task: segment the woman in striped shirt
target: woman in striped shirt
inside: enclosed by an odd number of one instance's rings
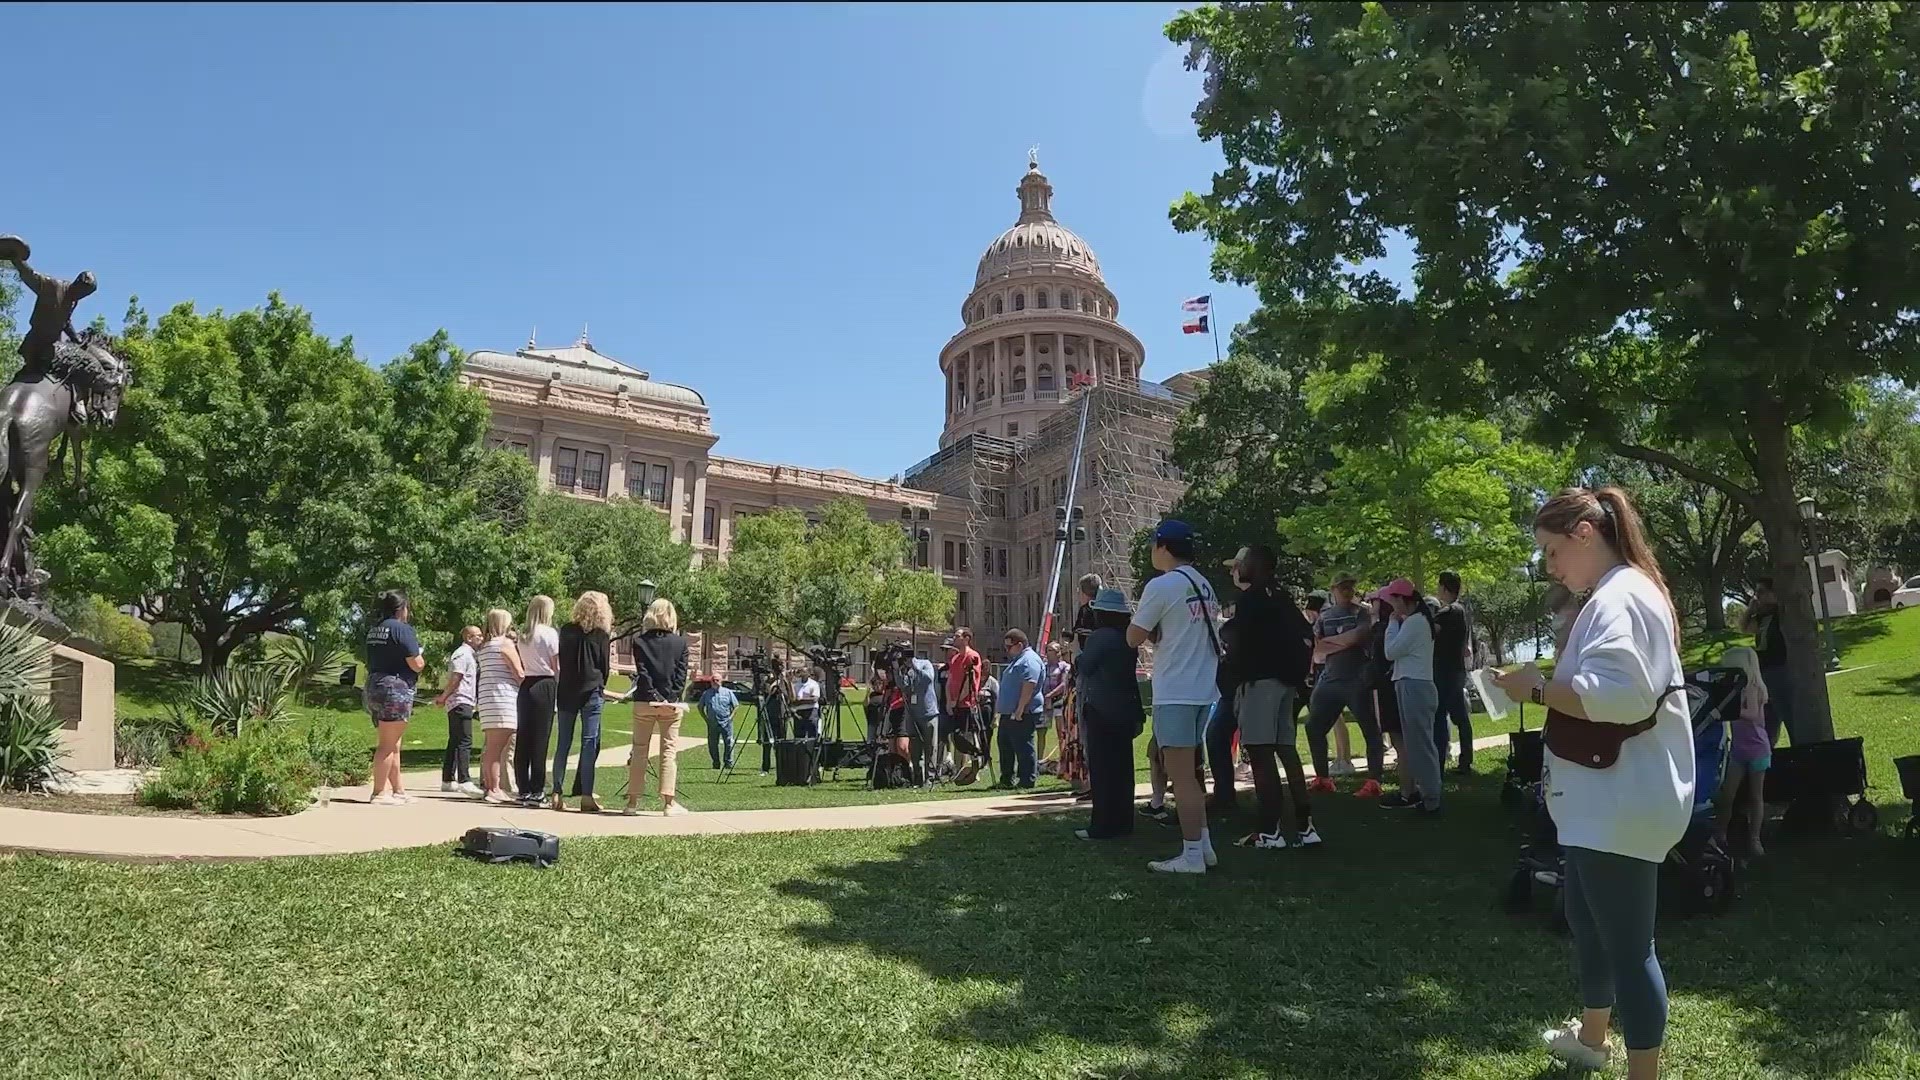
[[[493,609],[487,613],[484,623],[485,640],[477,651],[476,703],[484,739],[482,762],[482,783],[487,803],[504,803],[510,801],[510,790],[506,780],[506,752],[518,725],[518,699],[523,673],[517,646],[511,635],[512,614],[504,609]]]

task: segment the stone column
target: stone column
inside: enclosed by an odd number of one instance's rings
[[[733,522],[732,518],[733,510],[732,503],[723,504],[719,509],[717,548],[723,554],[730,549]]]
[[[542,432],[537,438],[536,467],[538,486],[543,489],[552,487],[552,479],[553,459],[556,436]]]
[[[693,521],[689,526],[689,542],[697,546],[706,543],[704,532],[705,512],[707,500],[707,464],[703,458],[687,461],[687,467],[694,477],[693,493],[694,501]]]
[[[627,494],[626,474],[629,450],[624,437],[609,447],[609,455],[605,478],[606,494],[609,498],[618,496],[623,497]]]
[[[669,494],[669,517],[670,535],[677,540],[682,534],[681,530],[684,516],[686,489],[685,483],[686,463],[669,459],[669,467],[672,472]]]
[[[1036,370],[1035,334],[1029,331],[1024,334],[1023,350],[1024,354],[1018,362],[1026,369],[1026,389],[1020,392],[1019,400],[1026,401],[1031,400],[1032,389]]]

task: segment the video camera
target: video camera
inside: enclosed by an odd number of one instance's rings
[[[752,652],[741,655],[737,660],[752,673],[763,675],[769,674],[776,670],[776,662],[765,650],[763,646]]]
[[[879,649],[875,654],[874,659],[876,664],[887,668],[891,668],[902,661],[907,661],[913,659],[913,651],[911,645],[905,642],[891,642]]]
[[[849,655],[843,650],[821,646],[813,646],[804,650],[804,654],[816,665],[824,669],[835,670],[843,670],[850,666],[851,662]]]

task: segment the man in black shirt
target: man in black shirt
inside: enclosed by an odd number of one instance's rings
[[[1471,660],[1471,617],[1461,597],[1462,583],[1458,573],[1447,571],[1439,574],[1437,596],[1440,606],[1434,615],[1433,678],[1440,697],[1434,720],[1434,737],[1442,765],[1448,756],[1449,718],[1459,731],[1460,745],[1458,771],[1463,774],[1472,773],[1473,739],[1466,690],[1466,679]]]
[[[1793,741],[1790,680],[1787,645],[1780,622],[1780,606],[1771,577],[1756,580],[1753,600],[1742,617],[1742,629],[1754,635],[1763,681],[1767,689],[1766,722],[1770,743],[1777,743],[1782,729],[1786,730],[1789,743]]]

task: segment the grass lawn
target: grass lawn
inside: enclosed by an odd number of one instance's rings
[[[1575,1004],[1565,939],[1495,912],[1494,897],[1514,854],[1516,822],[1497,807],[1486,776],[1438,821],[1410,821],[1349,798],[1325,799],[1318,813],[1329,843],[1314,852],[1256,853],[1223,847],[1221,871],[1199,880],[1150,876],[1142,862],[1172,849],[1172,830],[1145,824],[1133,840],[1097,846],[1071,840],[1059,817],[836,834],[568,841],[560,868],[545,872],[470,864],[439,850],[228,865],[126,866],[29,858],[0,859],[0,953],[0,1075],[209,1077],[1077,1077],[1525,1078],[1559,1076],[1532,1047],[1534,1032]],[[1714,1078],[1841,1077],[1880,1080],[1920,1075],[1920,1041],[1912,1011],[1920,853],[1894,839],[1777,844],[1733,916],[1667,927],[1660,946],[1674,994],[1671,1075]]]

